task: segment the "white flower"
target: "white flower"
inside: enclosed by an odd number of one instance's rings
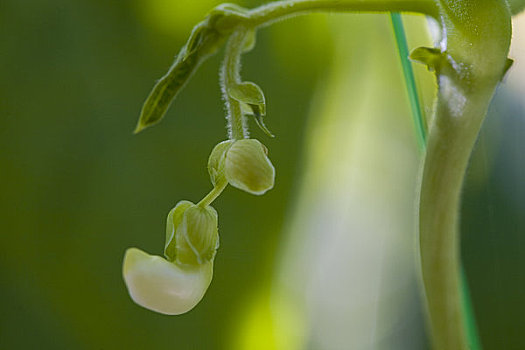
[[[202,298],[211,282],[213,273],[213,261],[208,261],[200,265],[192,266],[183,266],[177,263],[172,263],[159,256],[150,255],[137,248],[131,248],[126,251],[123,266],[123,276],[130,295],[134,302],[147,309],[168,315],[177,315],[190,311]]]

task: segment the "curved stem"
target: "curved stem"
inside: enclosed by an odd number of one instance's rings
[[[248,138],[246,121],[239,102],[231,97],[228,92],[230,88],[240,83],[240,57],[242,53],[247,32],[246,28],[239,26],[231,35],[226,46],[225,56],[221,73],[221,86],[224,100],[226,105],[229,135],[229,138],[234,140]]]
[[[392,23],[399,54],[403,69],[409,99],[420,152],[424,153],[426,149],[426,144],[427,138],[425,124],[413,71],[410,60],[408,59],[409,53],[401,15],[398,13],[392,13],[391,16]],[[466,331],[466,338],[472,350],[481,350],[481,345],[477,332],[476,323],[469,291],[464,269],[461,266],[460,271],[461,299],[461,308],[463,312]]]
[[[249,11],[249,17],[246,21],[246,25],[255,26],[268,25],[278,20],[297,15],[318,12],[411,12],[425,14],[438,19],[438,8],[434,0],[330,0],[295,0],[289,1],[285,0],[283,1],[276,1]]]
[[[461,189],[470,156],[490,100],[492,96],[492,91],[468,97],[466,109],[461,118],[456,118],[449,113],[448,102],[443,96],[443,90],[441,86],[435,119],[430,131],[421,185],[420,208],[420,246],[423,278],[429,310],[435,349],[468,349],[461,304],[460,263],[460,250],[458,225]]]
[[[215,186],[201,201],[197,203],[197,206],[204,208],[210,205],[215,199],[219,197],[219,196],[224,190],[227,187],[228,183],[227,181],[223,181]]]
[[[439,59],[442,67],[449,66],[437,71],[439,88],[435,112],[430,129],[421,183],[419,222],[420,248],[422,271],[434,346],[435,350],[466,350],[472,347],[468,343],[461,300],[459,215],[461,190],[471,153],[495,90],[504,72],[510,39],[510,12],[505,1],[501,0],[486,1],[466,0],[460,2],[453,0],[440,0],[443,20],[443,34],[442,53]]]

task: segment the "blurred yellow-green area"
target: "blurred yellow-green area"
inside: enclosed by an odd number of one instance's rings
[[[213,205],[219,213],[220,248],[216,257],[213,282],[201,303],[189,313],[176,317],[157,314],[133,304],[120,275],[125,248],[136,246],[152,254],[162,255],[166,214],[180,200],[199,201],[211,188],[206,168],[207,158],[213,146],[227,137],[218,78],[221,53],[203,64],[160,124],[137,135],[132,134],[142,104],[157,78],[164,74],[193,27],[218,0],[132,0],[126,1],[78,0],[2,0],[0,8],[0,349],[390,349],[428,349],[418,277],[414,203],[419,157],[398,55],[388,15],[313,15],[280,22],[259,32],[256,48],[243,58],[243,77],[263,87],[268,103],[266,123],[278,137],[269,140],[252,122],[252,135],[269,147],[269,155],[277,171],[276,188],[259,198],[229,187]],[[462,214],[463,258],[483,349],[525,350],[525,337],[521,334],[525,323],[525,149],[525,16],[517,18],[512,55],[516,63],[496,95],[475,152],[465,186]],[[405,16],[410,47],[431,44],[425,18]],[[432,107],[433,78],[422,67],[415,67],[427,115]],[[263,1],[236,2],[251,8]]]

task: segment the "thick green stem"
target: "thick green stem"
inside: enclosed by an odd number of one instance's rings
[[[458,225],[461,189],[471,152],[473,148],[493,91],[488,89],[473,96],[466,96],[465,109],[459,118],[449,111],[449,101],[444,98],[441,86],[435,121],[430,130],[421,188],[420,207],[420,241],[422,269],[431,323],[435,349],[468,349],[461,304],[459,233]]]
[[[470,348],[466,336],[463,311],[461,305],[459,214],[461,189],[471,153],[491,99],[504,71],[510,40],[510,13],[505,2],[496,0],[459,1],[455,0],[445,0],[441,3],[444,28],[443,52],[437,69],[439,90],[435,113],[430,130],[421,184],[419,225],[422,271],[435,350],[465,350]]]

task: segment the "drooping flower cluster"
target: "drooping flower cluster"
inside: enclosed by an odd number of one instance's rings
[[[250,193],[260,195],[273,188],[275,175],[274,167],[268,158],[266,148],[256,139],[222,141],[214,148],[209,158],[208,167],[214,190],[197,204],[187,201],[180,201],[168,214],[166,228],[166,239],[164,251],[165,258],[149,254],[137,248],[129,248],[124,255],[123,276],[132,299],[139,305],[150,310],[169,315],[175,315],[187,312],[197,305],[204,295],[212,280],[214,258],[219,244],[217,211],[208,204],[229,184]]]
[[[248,117],[252,117],[261,130],[273,138],[263,121],[266,111],[265,98],[262,90],[254,83],[240,80],[240,58],[242,54],[252,49],[255,42],[255,28],[241,24],[249,18],[248,11],[235,5],[225,4],[217,7],[195,28],[167,74],[158,81],[144,104],[135,133],[159,122],[164,116],[171,102],[203,60],[217,51],[220,45],[229,37],[221,72],[221,88],[226,106],[229,135],[229,139],[216,145],[209,158],[208,169],[213,187],[212,191],[196,204],[188,201],[181,201],[170,211],[167,220],[164,254],[165,258],[148,254],[136,248],[129,248],[124,256],[123,276],[131,297],[138,305],[163,314],[174,315],[188,312],[201,300],[212,280],[214,259],[219,242],[217,212],[209,205],[218,197],[228,184],[252,194],[261,195],[274,187],[275,170],[267,155],[267,148],[257,140],[248,138]]]

